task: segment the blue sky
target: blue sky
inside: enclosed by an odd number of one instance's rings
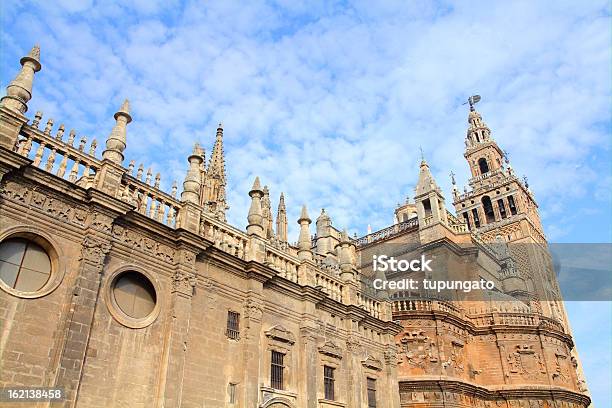
[[[97,138],[101,147],[113,124],[112,116],[126,96],[131,100],[133,121],[129,126],[126,157],[162,173],[162,185],[167,189],[174,179],[183,181],[187,156],[196,140],[210,151],[218,121],[224,123],[229,185],[230,222],[245,227],[250,186],[256,174],[269,186],[274,202],[284,190],[290,219],[297,220],[301,203],[307,203],[313,217],[324,206],[337,226],[363,236],[369,223],[374,230],[390,225],[394,206],[414,192],[421,146],[450,203],[450,170],[454,171],[461,186],[468,180],[468,168],[463,156],[467,111],[461,103],[474,92],[484,97],[478,107],[500,145],[510,153],[513,166],[519,175],[526,174],[539,202],[546,233],[551,242],[610,242],[612,227],[611,204],[612,166],[610,156],[611,60],[610,5],[609,1],[414,2],[327,2],[282,0],[275,2],[211,2],[133,1],[129,6],[113,2],[74,1],[36,2],[7,0],[2,3],[2,83],[4,88],[17,71],[19,58],[35,43],[40,43],[43,70],[36,75],[31,112],[38,110],[82,134]],[[598,406],[610,406],[610,305],[571,302],[568,306],[578,344]],[[297,237],[297,223],[291,223],[290,236]]]

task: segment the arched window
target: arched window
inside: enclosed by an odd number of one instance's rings
[[[425,217],[428,217],[432,215],[432,212],[431,203],[429,199],[425,199],[423,202],[424,214]]]
[[[495,216],[491,200],[489,196],[483,196],[481,201],[482,201],[483,208],[486,218],[487,223],[491,223],[495,222]]]
[[[128,316],[135,319],[142,319],[150,315],[155,308],[157,299],[155,289],[153,285],[146,276],[140,273],[132,271],[119,274],[112,287],[112,292],[116,304],[123,313]]]
[[[35,292],[44,287],[51,275],[51,261],[49,256],[45,250],[38,244],[30,240],[22,238],[11,238],[0,243],[0,279],[8,286],[13,289],[25,292]]]
[[[478,163],[481,175],[486,173],[489,172],[489,167],[486,159],[484,158],[480,158],[478,161]]]

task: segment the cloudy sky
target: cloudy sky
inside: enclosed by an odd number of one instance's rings
[[[412,2],[328,2],[281,0],[274,2],[209,2],[135,1],[123,6],[116,2],[73,1],[39,2],[4,0],[2,8],[2,82],[5,87],[19,67],[18,60],[35,43],[40,43],[43,69],[36,76],[30,112],[39,111],[83,135],[104,140],[114,123],[112,116],[126,96],[131,102],[133,121],[128,127],[127,157],[161,172],[164,188],[185,176],[186,158],[196,140],[210,151],[218,122],[224,122],[231,223],[245,227],[249,188],[257,174],[270,187],[274,202],[284,190],[291,220],[297,220],[300,205],[306,202],[314,218],[324,206],[336,225],[363,236],[369,223],[375,231],[392,223],[392,208],[414,192],[421,146],[440,185],[450,198],[449,172],[453,170],[462,186],[469,174],[463,155],[467,110],[462,104],[472,93],[483,95],[478,108],[502,148],[508,151],[517,174],[526,174],[538,200],[547,236],[553,242],[611,242],[612,168],[610,157],[611,45],[609,1]],[[610,310],[592,315],[592,307],[576,304],[568,305],[576,326],[597,323],[576,331],[593,390],[603,406],[610,406]],[[290,235],[297,237],[297,224],[291,221]],[[592,336],[603,327],[609,335]]]

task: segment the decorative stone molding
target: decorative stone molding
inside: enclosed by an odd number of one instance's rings
[[[377,371],[382,371],[383,365],[381,361],[377,359],[370,355],[367,358],[361,362],[364,367],[367,368]]]
[[[196,279],[195,275],[179,269],[175,273],[172,279],[172,293],[177,292],[187,296],[193,296],[193,291],[196,285]]]
[[[244,317],[254,321],[260,322],[262,318],[263,312],[263,305],[261,301],[253,298],[247,298],[244,303],[243,308],[244,306]]]
[[[132,249],[141,250],[168,263],[173,263],[175,258],[175,250],[164,244],[143,236],[132,230],[121,225],[114,224],[112,230],[113,237]]]
[[[532,345],[522,344],[524,345],[516,345],[514,352],[508,354],[507,359],[510,373],[520,375],[524,377],[530,378],[539,376],[539,374],[546,374],[546,368],[543,360],[540,354],[535,351]]]
[[[111,249],[111,245],[103,240],[90,236],[86,236],[82,242],[82,247],[80,260],[85,261],[98,267],[101,273],[104,262],[106,255]]]
[[[276,325],[270,329],[265,332],[265,334],[269,339],[292,345],[295,343],[295,337],[290,331],[286,329],[281,325]]]
[[[330,357],[338,359],[342,359],[342,349],[330,341],[326,341],[322,346],[318,348],[319,352],[320,353]]]

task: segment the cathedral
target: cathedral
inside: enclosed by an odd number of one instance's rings
[[[358,238],[334,226],[330,215],[322,210],[314,222],[306,206],[300,210],[298,242],[289,242],[285,198],[282,193],[275,212],[270,190],[256,178],[249,193],[251,202],[244,228],[227,223],[226,173],[222,125],[217,128],[210,158],[198,144],[189,156],[182,189],[175,183],[169,192],[160,188],[161,175],[124,157],[131,117],[127,99],[105,127],[103,146],[39,112],[26,116],[36,73],[42,69],[38,46],[20,60],[21,68],[0,101],[0,387],[62,389],[62,399],[30,405],[71,407],[390,408],[410,407],[573,408],[589,406],[590,400],[548,251],[535,197],[525,180],[519,179],[470,98],[464,155],[471,174],[468,187],[460,191],[453,179],[452,212],[425,159],[421,161],[415,194],[395,209],[395,224]],[[391,252],[400,257],[422,252],[453,276],[488,279],[496,288],[485,295],[447,296],[401,290],[376,290],[371,282],[381,274],[372,267],[372,255]]]

